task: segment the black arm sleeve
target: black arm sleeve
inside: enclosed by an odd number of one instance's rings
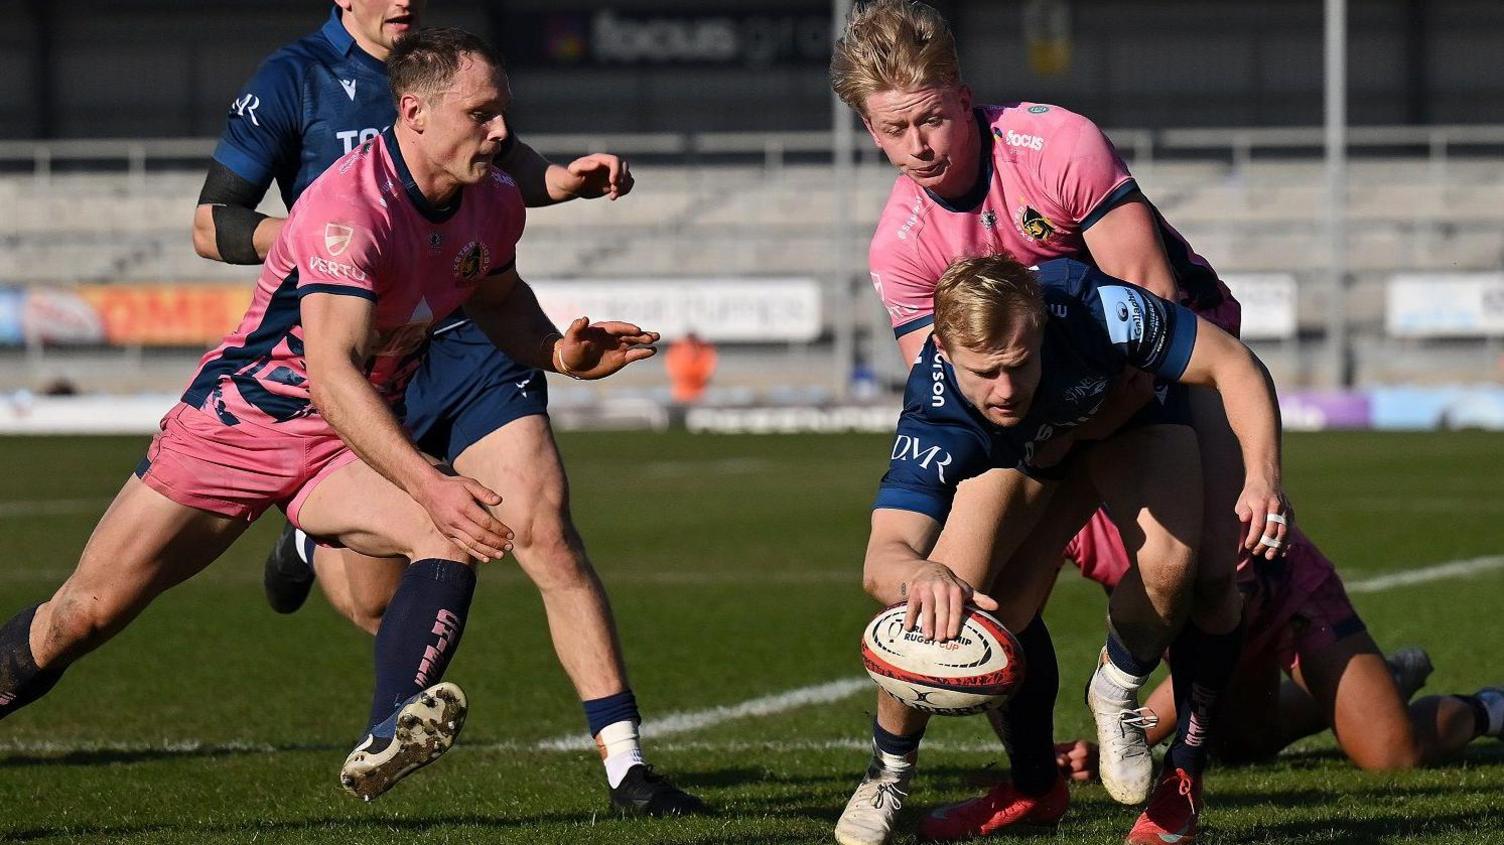
[[[266,190],[265,186],[258,186],[240,176],[218,161],[212,161],[198,201],[198,205],[210,205],[215,231],[215,243],[222,260],[226,263],[252,265],[262,263],[254,245],[254,233],[261,220],[267,217],[255,210]]]

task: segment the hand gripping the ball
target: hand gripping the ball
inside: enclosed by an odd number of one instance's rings
[[[904,593],[907,600],[905,630],[913,630],[917,624],[925,638],[942,642],[956,637],[960,634],[967,601],[984,610],[993,611],[998,610],[998,603],[988,595],[979,592],[942,563],[930,562],[919,573],[904,584]]]

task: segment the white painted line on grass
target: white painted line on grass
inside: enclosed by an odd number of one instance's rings
[[[793,689],[772,695],[747,700],[737,704],[673,713],[657,719],[645,720],[641,727],[642,736],[648,739],[668,736],[699,730],[742,718],[768,716],[811,705],[831,703],[874,687],[868,677],[854,677]],[[541,741],[534,746],[538,750],[580,750],[594,748],[594,740],[586,734],[568,734]]]
[[[1504,556],[1487,556],[1466,560],[1454,561],[1414,570],[1402,571],[1352,582],[1345,585],[1348,593],[1366,593],[1381,592],[1396,588],[1450,578],[1466,577],[1504,568]]]

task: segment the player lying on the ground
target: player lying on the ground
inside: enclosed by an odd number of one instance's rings
[[[316,181],[294,207],[269,256],[242,324],[205,357],[179,404],[169,411],[145,458],[97,525],[73,574],[49,600],[23,610],[0,627],[0,718],[46,694],[71,663],[117,634],[157,595],[206,567],[267,508],[279,505],[299,527],[367,554],[411,560],[376,637],[375,688],[364,738],[346,760],[340,779],[355,794],[371,799],[448,748],[465,719],[466,703],[457,686],[439,682],[459,646],[474,587],[476,562],[497,559],[512,547],[512,533],[488,510],[500,497],[475,480],[442,472],[405,435],[388,407],[411,373],[410,357],[438,315],[469,302],[475,319],[522,360],[585,378],[601,378],[651,354],[656,335],[628,324],[575,321],[563,335],[550,325],[513,266],[525,213],[515,185],[489,163],[506,136],[507,83],[499,56],[478,37],[453,29],[418,32],[400,43],[390,59],[399,116],[394,128],[359,146]]]
[[[831,62],[831,85],[845,103],[860,115],[875,144],[900,172],[873,237],[868,261],[874,288],[889,313],[903,360],[913,361],[930,330],[935,283],[952,260],[1004,250],[1028,265],[1067,255],[1094,264],[1109,275],[1133,282],[1168,300],[1179,302],[1236,336],[1241,308],[1206,261],[1195,253],[1146,198],[1103,132],[1087,118],[1056,106],[1024,101],[978,106],[961,76],[953,35],[937,10],[912,0],[876,0],[855,7]],[[1140,803],[1154,785],[1152,762],[1138,715],[1138,692],[1170,643],[1182,635],[1213,639],[1234,633],[1240,615],[1234,577],[1239,525],[1227,518],[1242,486],[1243,470],[1222,402],[1214,391],[1194,387],[1187,392],[1203,470],[1203,541],[1195,564],[1177,556],[1146,556],[1138,560],[1142,571],[1114,598],[1104,667],[1087,695],[1104,751],[1103,779],[1110,795],[1125,803]],[[997,535],[994,514],[1030,497],[1018,475],[991,471],[958,489],[953,514],[936,544],[936,554],[964,579],[978,584],[1018,556],[1024,534]],[[928,718],[880,695],[877,708],[907,736],[918,736]],[[972,815],[945,808],[936,812],[952,836],[969,835]],[[1146,391],[1120,401],[1145,403],[1149,382],[1142,379]],[[1056,559],[1068,536],[1043,556]],[[1004,801],[1002,793],[985,797],[984,805]],[[994,713],[993,729],[1006,732]]]
[[[927,637],[954,638],[966,599],[999,614],[1019,637],[1033,684],[1025,684],[1005,707],[1013,760],[1013,786],[1004,793],[1010,814],[998,820],[993,805],[965,805],[956,812],[973,815],[984,808],[989,832],[1015,822],[1054,823],[1064,814],[1069,796],[1055,766],[1049,730],[1058,677],[1054,652],[1039,614],[1044,596],[1035,585],[1058,568],[1058,550],[1041,561],[1036,548],[1060,549],[1059,525],[1042,530],[1015,501],[993,515],[997,531],[1047,538],[1003,572],[989,597],[978,592],[933,552],[959,486],[989,470],[1027,477],[1062,515],[1067,538],[1100,501],[1132,537],[1135,556],[1178,556],[1188,566],[1202,540],[1200,502],[1186,491],[1200,491],[1198,450],[1180,385],[1206,385],[1224,395],[1249,472],[1236,512],[1256,527],[1247,548],[1261,555],[1268,547],[1259,537],[1265,514],[1288,511],[1281,488],[1278,408],[1265,370],[1244,345],[1190,311],[1070,258],[1045,262],[1034,272],[1004,254],[954,262],[936,287],[934,331],[910,377],[889,466],[875,502],[863,586],[881,603],[907,602],[909,619]],[[1198,706],[1179,723],[1165,778],[1129,841],[1160,841],[1142,832],[1144,820],[1188,838],[1195,833],[1210,707],[1226,684],[1235,634],[1176,651],[1175,663],[1194,683]],[[874,752],[869,768],[836,827],[836,838],[845,845],[882,845],[890,840],[896,812],[914,772],[920,735],[899,736],[881,711],[874,726]],[[1109,383],[1130,366],[1166,379],[1166,402],[1155,402],[1107,440],[1074,450],[1048,471],[1036,459],[1060,435],[1092,421],[1103,408]],[[926,819],[920,834],[949,839],[949,817]]]
[[[1336,568],[1297,529],[1292,532],[1287,558],[1278,562],[1245,560],[1239,568],[1240,585],[1245,595],[1244,622],[1247,642],[1227,695],[1216,716],[1218,724],[1237,729],[1219,731],[1211,751],[1227,763],[1267,760],[1295,741],[1330,728],[1351,762],[1366,770],[1406,769],[1453,759],[1472,741],[1482,736],[1498,737],[1504,727],[1504,690],[1486,687],[1471,695],[1434,695],[1410,702],[1431,671],[1430,659],[1421,650],[1404,650],[1385,660],[1348,597]],[[1128,571],[1128,559],[1116,527],[1099,515],[1068,545],[1065,555],[1086,577],[1112,590]],[[1096,777],[1095,747],[1080,740],[1057,747],[1060,764],[1069,777],[1082,781]],[[1151,745],[1167,739],[1177,711],[1169,679],[1154,690],[1145,706],[1159,715],[1159,725],[1147,732]]]
[[[420,447],[503,496],[497,515],[516,530],[512,555],[540,591],[557,655],[583,703],[589,732],[597,738],[612,802],[626,809],[657,813],[696,810],[699,802],[661,779],[644,762],[638,740],[640,716],[627,676],[607,597],[569,512],[566,477],[547,417],[547,382],[542,372],[506,356],[462,311],[438,321],[402,403],[402,422]],[[317,31],[272,54],[235,98],[193,221],[194,239],[200,255],[233,263],[259,263],[285,221],[255,212],[274,180],[289,208],[308,184],[337,159],[394,122],[395,112],[384,61],[398,38],[419,27],[425,3],[400,0],[339,0],[326,23]],[[350,550],[315,545],[288,525],[267,558],[264,579],[269,603],[280,613],[294,612],[305,602],[316,576],[334,608],[360,627],[374,634],[403,576],[404,562],[363,557]],[[602,196],[615,199],[631,191],[634,181],[626,160],[607,154],[589,154],[564,165],[553,165],[509,131],[493,163],[514,178],[528,207]]]

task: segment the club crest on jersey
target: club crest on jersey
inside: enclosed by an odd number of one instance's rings
[[[428,245],[431,251],[438,252],[443,244],[443,234],[439,232],[432,232],[428,237]]]
[[[327,223],[324,232],[324,243],[328,254],[332,257],[337,257],[344,253],[348,247],[355,231],[351,227],[333,223]]]
[[[474,281],[481,277],[490,266],[491,258],[488,248],[481,242],[477,240],[466,244],[458,253],[453,263],[453,270],[455,277],[465,281]]]
[[[1024,205],[1021,209],[1018,222],[1020,231],[1026,236],[1037,241],[1047,241],[1055,234],[1056,230],[1053,224],[1041,214],[1028,205]]]

